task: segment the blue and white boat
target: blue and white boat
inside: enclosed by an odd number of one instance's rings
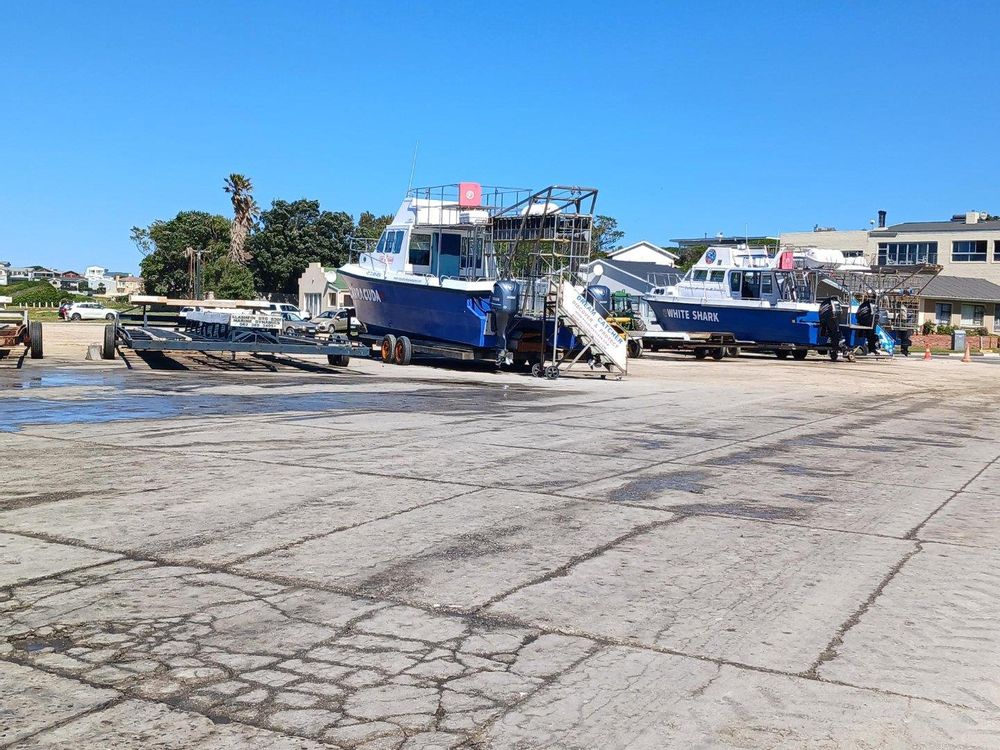
[[[789,250],[772,257],[766,248],[738,246],[709,246],[699,260],[677,284],[652,290],[645,298],[663,331],[715,341],[756,346],[760,349],[772,348],[780,356],[804,357],[810,349],[828,351],[833,359],[856,346],[856,305],[849,299],[842,304],[844,288],[820,270],[821,263],[811,263],[809,258],[797,257]]]
[[[596,190],[555,186],[541,190],[484,187],[475,182],[410,190],[383,235],[356,248],[356,258],[338,270],[348,284],[356,314],[369,336],[405,336],[417,342],[465,348],[478,357],[489,358],[514,350],[523,353],[550,345],[555,330],[560,348],[573,348],[571,335],[545,316],[544,299],[550,287],[545,277],[554,270],[572,272],[589,257],[591,219]],[[530,266],[528,277],[515,280],[518,262]]]

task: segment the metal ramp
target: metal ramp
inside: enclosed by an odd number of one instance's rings
[[[549,379],[553,379],[575,367],[582,371],[604,377],[612,373],[618,380],[627,373],[627,341],[615,330],[586,298],[585,294],[565,279],[551,280],[546,298],[546,311],[556,322],[556,328],[562,327],[573,334],[578,346],[560,357],[559,337],[557,332],[552,338],[551,364],[544,367],[540,374]]]

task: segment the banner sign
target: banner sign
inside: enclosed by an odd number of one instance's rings
[[[598,350],[612,360],[623,372],[627,369],[627,343],[619,334],[600,314],[581,292],[577,291],[569,281],[562,281],[562,312],[587,335]]]

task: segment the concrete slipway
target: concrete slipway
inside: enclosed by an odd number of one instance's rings
[[[621,383],[582,380],[543,382],[512,376],[354,363],[346,374],[154,372],[36,367],[0,374],[2,493],[0,497],[0,747],[33,748],[781,748],[993,748],[1000,745],[1000,596],[999,429],[989,367],[947,361],[840,364],[745,359],[713,363],[649,358]]]

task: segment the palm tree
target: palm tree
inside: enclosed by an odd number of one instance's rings
[[[253,188],[251,180],[242,174],[232,173],[225,181],[224,191],[230,194],[234,212],[234,217],[231,224],[231,233],[229,255],[230,260],[241,265],[246,265],[250,258],[245,246],[250,229],[259,216],[259,208],[251,193]]]

